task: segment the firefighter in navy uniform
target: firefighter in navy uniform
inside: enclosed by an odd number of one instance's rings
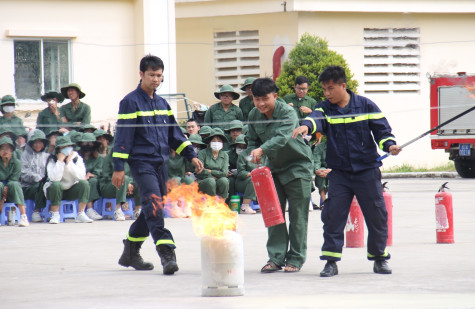
[[[344,69],[338,66],[329,66],[320,74],[319,79],[327,99],[316,106],[315,110],[303,121],[301,126],[294,130],[293,137],[310,133],[321,132],[327,135],[327,167],[332,170],[326,175],[331,183],[321,216],[324,225],[323,230],[324,242],[320,259],[328,261],[319,276],[324,277],[330,277],[338,274],[336,262],[341,259],[344,240],[344,231],[352,199],[356,196],[364,216],[368,230],[367,258],[374,261],[374,273],[387,274],[393,273],[386,261],[390,258],[390,254],[386,251],[387,232],[387,213],[381,187],[381,174],[379,168],[382,164],[377,161],[378,156],[375,140],[381,149],[395,156],[402,150],[396,143],[388,122],[375,103],[346,89],[346,77]]]
[[[114,170],[111,183],[119,189],[124,182],[124,162],[128,162],[132,176],[139,189],[142,203],[142,211],[136,220],[131,226],[124,242],[124,250],[119,260],[119,264],[126,267],[131,266],[137,270],[153,270],[153,263],[144,262],[139,252],[142,244],[145,240],[151,234],[163,267],[163,273],[167,275],[174,274],[178,269],[174,250],[176,246],[170,231],[164,227],[164,221],[161,197],[166,194],[167,169],[166,164],[171,148],[191,162],[198,173],[203,170],[203,166],[195,153],[191,144],[185,137],[178,126],[168,103],[162,98],[155,94],[156,89],[162,81],[164,65],[161,59],[155,56],[147,55],[140,62],[140,75],[141,81],[137,89],[126,95],[120,103],[117,127],[113,152]]]

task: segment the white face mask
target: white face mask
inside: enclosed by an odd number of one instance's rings
[[[240,148],[236,148],[236,152],[238,155],[244,151],[246,149]]]
[[[211,142],[210,145],[212,150],[218,151],[222,149],[223,147],[223,143],[221,142]]]
[[[8,113],[10,113],[14,112],[15,108],[15,106],[7,106],[3,107],[3,110]]]

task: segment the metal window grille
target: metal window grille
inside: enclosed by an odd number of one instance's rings
[[[365,93],[419,93],[420,89],[420,33],[419,28],[385,28],[381,29],[373,28],[364,28],[364,85]]]
[[[215,69],[216,90],[225,84],[231,84],[239,93],[245,79],[249,77],[259,77],[260,72],[259,43],[259,34],[258,30],[247,30],[241,31],[215,32],[214,35]]]

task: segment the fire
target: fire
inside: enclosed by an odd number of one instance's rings
[[[471,93],[469,96],[470,97],[474,99],[475,99],[475,82],[472,83],[473,86],[465,85],[466,89]]]
[[[217,196],[211,196],[199,192],[197,182],[190,185],[180,184],[173,182],[168,182],[168,193],[163,199],[166,211],[168,209],[173,217],[192,217],[195,233],[200,236],[207,236],[222,237],[225,230],[231,230],[235,231],[237,227],[237,212],[232,211],[221,197]]]

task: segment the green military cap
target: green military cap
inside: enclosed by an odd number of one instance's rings
[[[222,138],[223,143],[228,142],[228,140],[223,131],[219,128],[214,128],[211,133],[210,136],[206,137],[204,141],[207,144],[209,144],[213,138],[213,137],[218,136]]]
[[[79,93],[79,97],[80,99],[84,97],[85,97],[86,94],[85,93],[81,91],[81,88],[79,84],[75,83],[70,83],[70,84],[66,86],[61,88],[61,94],[66,98],[68,97],[67,92],[69,88],[75,88]]]
[[[52,90],[49,91],[45,93],[45,94],[41,96],[41,100],[45,102],[47,102],[48,99],[56,98],[58,102],[58,103],[62,103],[64,100],[64,98],[62,94],[58,92],[56,92]]]
[[[202,139],[200,135],[198,134],[192,134],[191,136],[190,134],[188,141],[192,143],[193,144],[205,145],[206,144],[202,142]]]
[[[91,124],[84,124],[86,125],[82,125],[79,129],[79,131],[84,132],[85,130],[92,129],[95,131],[98,129],[93,125]]]
[[[71,130],[68,134],[68,136],[71,142],[76,143],[80,142],[79,141],[82,137],[83,133],[73,130]]]
[[[230,145],[242,144],[247,145],[247,137],[243,134],[242,134],[237,137],[235,142]]]
[[[79,143],[84,143],[91,142],[98,143],[96,139],[96,138],[93,133],[85,133],[81,134],[77,141]]]
[[[63,147],[69,146],[73,146],[75,145],[74,142],[72,142],[69,136],[70,135],[65,135],[67,136],[59,136],[56,140],[56,149]]]
[[[106,130],[98,129],[94,131],[94,136],[95,134],[96,139],[102,136],[103,136],[110,142],[114,141],[113,140],[113,136],[105,131]]]
[[[58,130],[52,130],[50,131],[46,134],[47,139],[48,138],[52,135],[55,134],[59,136],[63,134]]]
[[[223,93],[227,93],[228,92],[233,94],[233,100],[237,100],[240,96],[237,92],[235,92],[234,88],[230,85],[223,85],[220,89],[219,91],[213,93],[217,99],[221,99],[219,98],[219,94]]]
[[[11,95],[6,95],[2,97],[0,105],[2,105],[2,106],[6,104],[15,104],[16,102],[15,98]]]
[[[5,144],[9,144],[12,148],[13,149],[15,149],[15,146],[11,138],[7,136],[4,136],[0,138],[0,146]]]
[[[225,132],[229,132],[230,130],[237,129],[241,129],[243,128],[243,124],[242,121],[238,120],[234,120],[230,122],[227,128],[226,130],[225,128]]]
[[[240,89],[243,91],[246,91],[246,87],[249,85],[253,85],[251,84],[258,78],[253,77],[249,77],[245,79],[244,84]]]
[[[32,133],[27,142],[30,147],[33,147],[34,142],[38,140],[42,140],[44,144],[45,148],[49,143],[49,141],[46,137],[43,131],[36,129],[32,131]]]
[[[211,134],[212,130],[213,129],[209,126],[202,126],[199,131],[199,135]]]
[[[0,125],[0,135],[6,134],[7,133],[9,134],[11,138],[15,140],[17,136],[16,135],[12,130],[11,127],[3,126],[5,125]]]

